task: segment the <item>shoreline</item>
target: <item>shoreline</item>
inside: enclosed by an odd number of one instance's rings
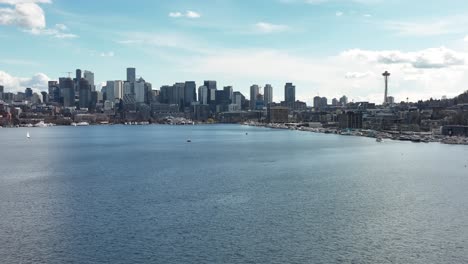
[[[277,123],[267,123],[245,122],[243,125],[276,129],[289,130],[327,134],[332,134],[344,136],[355,136],[373,138],[378,142],[385,140],[402,141],[407,141],[415,143],[438,143],[452,145],[468,145],[468,137],[436,135],[430,132],[413,132],[381,131],[361,129],[345,130],[330,128],[314,128],[303,126],[279,124]]]
[[[383,140],[406,141],[417,143],[437,143],[453,145],[468,145],[468,137],[466,137],[435,135],[430,132],[413,132],[409,131],[405,132],[391,131],[381,131],[361,129],[345,130],[330,128],[313,128],[296,124],[290,124],[290,125],[275,123],[242,122],[236,124],[255,127],[261,127],[273,129],[290,130],[326,134],[331,134],[345,136],[355,136],[373,138],[380,142]],[[0,129],[5,128],[36,128],[59,127],[101,126],[112,126],[116,125],[129,126],[169,125],[174,126],[210,125],[225,124],[223,123],[218,123],[196,122],[185,120],[182,122],[172,122],[161,123],[139,122],[111,123],[91,123],[83,122],[67,124],[67,125],[40,122],[34,125],[32,124],[25,124],[13,126],[0,126]]]

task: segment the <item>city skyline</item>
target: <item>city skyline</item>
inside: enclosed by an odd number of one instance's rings
[[[108,3],[32,0],[0,0],[0,39],[4,48],[0,52],[0,82],[8,91],[19,92],[30,86],[37,91],[47,91],[47,81],[56,80],[77,67],[94,71],[97,90],[106,80],[124,80],[125,68],[130,65],[156,87],[184,80],[195,80],[197,84],[207,80],[217,80],[221,87],[230,86],[248,96],[251,84],[270,84],[277,89],[283,87],[286,82],[295,83],[297,99],[312,105],[314,96],[333,98],[346,94],[350,100],[382,103],[382,71],[392,72],[389,85],[389,95],[400,101],[456,96],[466,90],[468,49],[463,11],[468,5],[465,1],[454,1],[449,5],[439,2],[426,5],[421,1],[412,2],[371,0],[361,1],[303,1],[297,0],[249,1],[249,6],[238,1],[220,1],[215,4],[200,3],[195,1],[178,1],[164,2],[142,1],[137,5],[124,1]],[[283,100],[282,92],[278,90],[273,95],[273,101]]]

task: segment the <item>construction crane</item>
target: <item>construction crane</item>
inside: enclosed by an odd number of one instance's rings
[[[64,72],[62,73],[67,73],[68,74],[68,78],[71,78],[71,74],[74,72]]]

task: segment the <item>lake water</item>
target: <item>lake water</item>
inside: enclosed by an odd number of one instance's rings
[[[468,263],[468,146],[457,146],[389,141],[378,143],[373,139],[231,125],[193,126],[104,126],[0,129],[0,263]],[[27,130],[32,138],[26,139]]]

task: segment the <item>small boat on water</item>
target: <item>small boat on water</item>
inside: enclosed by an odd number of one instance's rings
[[[26,136],[29,140],[30,137],[29,130],[26,135]]]
[[[191,139],[187,139],[187,143],[191,143]]]

